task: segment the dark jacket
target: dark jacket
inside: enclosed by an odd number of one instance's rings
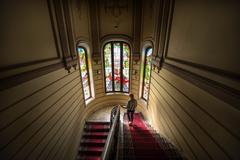
[[[127,104],[127,110],[130,111],[135,111],[136,106],[137,108],[137,103],[136,99],[130,99]]]

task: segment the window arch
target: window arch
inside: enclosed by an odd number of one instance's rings
[[[85,101],[91,98],[92,96],[90,83],[89,66],[88,61],[88,57],[87,52],[85,48],[81,46],[78,46],[77,48],[79,60],[80,69],[82,81],[83,90],[84,94],[84,97]]]
[[[129,73],[130,65],[130,45],[122,41],[112,41],[110,42],[106,43],[103,48],[104,71],[105,83],[105,91],[106,93],[111,92],[123,92],[128,93],[129,91],[129,84],[130,71]]]
[[[150,83],[151,71],[151,61],[152,51],[152,47],[148,47],[148,49],[147,47],[144,53],[144,61],[143,65],[144,63],[143,76],[142,92],[142,98],[146,101],[148,100],[149,90]]]

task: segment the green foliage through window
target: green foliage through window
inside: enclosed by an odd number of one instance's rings
[[[79,58],[80,72],[81,72],[82,84],[84,92],[84,96],[85,100],[90,99],[88,98],[92,98],[91,97],[90,80],[88,66],[88,61],[86,49],[82,47],[78,47],[77,49]]]
[[[143,84],[142,97],[145,101],[146,100],[148,99],[149,91],[150,84],[151,68],[151,64],[152,48],[150,47],[146,49],[144,59],[144,69],[143,80]]]

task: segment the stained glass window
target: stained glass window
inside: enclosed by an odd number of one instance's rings
[[[79,60],[81,74],[83,90],[84,90],[84,97],[86,101],[88,99],[91,98],[90,80],[89,74],[88,61],[86,49],[82,47],[78,47],[77,50],[78,50]]]
[[[113,90],[112,77],[112,58],[111,49],[111,45],[110,43],[106,45],[105,44],[104,53],[105,71],[105,87],[107,92],[111,91]]]
[[[128,46],[125,42],[123,45],[123,91],[125,92],[129,92],[129,63],[130,51],[129,44]]]
[[[114,67],[114,87],[115,91],[121,91],[121,74],[120,76],[121,72],[120,74],[121,67],[120,69],[121,65],[121,58],[120,47],[120,43],[115,43],[113,44],[114,46],[113,54],[114,60],[113,59]]]
[[[106,92],[129,92],[129,74],[130,52],[130,48],[128,44],[124,42],[110,42],[104,45],[104,66],[105,84]]]
[[[144,68],[143,81],[143,85],[142,98],[147,101],[149,93],[150,80],[151,72],[151,62],[152,48],[150,47],[148,48],[147,48],[145,52],[144,63]]]

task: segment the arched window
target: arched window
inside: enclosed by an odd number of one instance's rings
[[[106,93],[111,92],[124,92],[128,93],[129,91],[129,80],[130,52],[130,48],[128,44],[124,42],[120,41],[113,41],[105,44],[103,49],[104,55],[104,67],[105,85],[105,89]]]
[[[151,59],[152,51],[152,47],[148,47],[145,51],[144,60],[144,64],[143,79],[142,94],[142,98],[147,101],[149,93],[150,80],[151,72]]]
[[[84,93],[84,97],[86,101],[87,100],[92,97],[90,85],[89,67],[88,64],[88,58],[87,54],[86,49],[80,46],[78,47],[77,48],[79,60],[80,69],[81,73],[82,83]]]

